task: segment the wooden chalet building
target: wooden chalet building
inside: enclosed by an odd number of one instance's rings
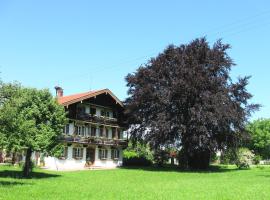
[[[44,159],[45,165],[48,169],[59,170],[73,170],[91,167],[113,168],[122,165],[123,156],[122,155],[123,150],[127,145],[127,141],[124,137],[123,133],[125,130],[123,123],[123,104],[111,91],[107,89],[92,91],[84,93],[67,96],[63,96],[63,89],[60,87],[56,87],[57,101],[64,106],[70,122],[65,127],[60,141],[65,144],[65,149],[61,158],[47,157]]]

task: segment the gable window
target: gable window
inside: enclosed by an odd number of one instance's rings
[[[83,157],[83,148],[77,147],[78,148],[73,148],[73,158],[76,159],[82,159]]]
[[[78,114],[81,115],[86,113],[86,109],[85,106],[81,105],[79,105],[77,109]]]
[[[111,158],[115,160],[119,159],[120,151],[117,149],[112,149],[111,152]]]
[[[115,110],[113,113],[113,118],[117,118],[117,112]]]
[[[108,150],[106,149],[99,149],[99,159],[104,160],[106,160],[108,155]]]
[[[92,116],[96,115],[96,108],[91,107],[90,109],[90,113]]]
[[[101,110],[101,116],[104,117],[105,117],[106,114],[104,110]]]

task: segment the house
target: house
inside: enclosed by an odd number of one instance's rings
[[[82,169],[90,167],[97,168],[113,168],[122,165],[123,159],[123,150],[127,145],[127,141],[124,137],[123,110],[123,103],[108,89],[97,90],[84,93],[67,96],[63,96],[63,89],[60,87],[55,87],[58,103],[64,106],[69,120],[64,129],[63,134],[60,140],[65,146],[63,154],[61,158],[49,157],[44,158],[45,167],[54,170],[73,170]]]

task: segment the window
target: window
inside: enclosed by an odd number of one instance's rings
[[[68,155],[68,147],[64,147],[64,148],[60,157],[60,159],[66,159]]]
[[[112,138],[115,139],[117,138],[117,128],[112,128]]]
[[[82,125],[77,125],[79,126],[75,126],[75,134],[79,136],[87,136],[87,127],[86,127]]]
[[[120,153],[118,149],[112,149],[111,152],[111,158],[114,159],[119,159],[119,155]]]
[[[76,159],[82,159],[83,157],[83,148],[73,148],[73,158]]]
[[[106,138],[109,138],[109,129],[107,128],[105,128],[106,132]]]
[[[99,149],[99,159],[104,160],[106,160],[107,159],[108,151],[107,149]]]
[[[95,137],[96,135],[96,127],[92,126],[91,127],[91,136]]]
[[[110,117],[110,112],[108,111],[106,111],[106,117],[110,118],[108,117]]]
[[[91,107],[90,109],[90,113],[92,116],[96,115],[96,108]]]
[[[103,133],[104,131],[104,127],[102,127],[100,126],[98,130],[99,130],[99,137],[104,137]]]
[[[115,110],[113,113],[113,118],[117,118],[117,112]]]
[[[118,130],[118,139],[122,139],[122,130]]]
[[[67,125],[64,127],[64,134],[69,134],[69,124],[65,124]]]
[[[77,109],[78,114],[85,114],[86,113],[86,109],[85,106],[81,105],[82,106],[79,105]]]
[[[101,110],[101,116],[103,116],[104,117],[106,113],[105,112],[104,110]]]

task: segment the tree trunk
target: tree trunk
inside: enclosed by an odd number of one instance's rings
[[[32,149],[30,148],[28,148],[26,154],[25,162],[23,170],[23,176],[27,178],[29,177],[32,169],[31,162]]]
[[[16,163],[16,152],[13,152],[12,155],[12,165],[15,165]]]
[[[210,165],[210,151],[206,150],[200,150],[202,151],[197,151],[192,153],[192,155],[187,155],[188,167],[191,169],[208,169]]]
[[[175,166],[173,165],[175,165],[174,159],[175,161],[174,157],[171,157],[171,165]]]

